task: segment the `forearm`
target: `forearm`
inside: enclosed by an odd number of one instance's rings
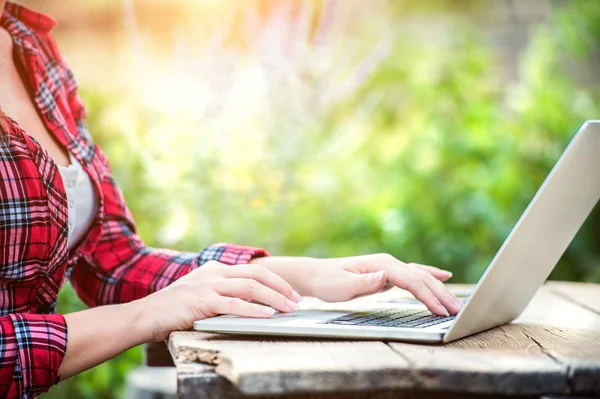
[[[310,282],[310,278],[318,270],[324,266],[328,259],[321,259],[305,257],[293,257],[271,256],[269,257],[255,258],[250,261],[251,264],[260,264],[281,277],[285,280],[302,296],[314,296]]]
[[[103,306],[65,315],[68,331],[68,338],[66,354],[59,368],[59,377],[63,380],[108,360],[126,350],[138,345],[152,340],[151,333],[139,323],[141,316],[141,303],[137,301],[126,304],[119,305]]]

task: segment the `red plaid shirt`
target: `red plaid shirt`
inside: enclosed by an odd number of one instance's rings
[[[0,397],[34,397],[58,381],[57,371],[65,353],[67,342],[67,327],[63,315],[55,314],[57,294],[68,277],[80,298],[89,306],[128,302],[145,296],[164,287],[210,259],[229,264],[248,263],[252,258],[268,255],[261,249],[224,244],[213,245],[197,253],[185,253],[147,247],[137,234],[132,216],[110,172],[107,160],[99,146],[93,144],[85,123],[85,111],[77,92],[76,80],[58,51],[49,33],[56,24],[51,18],[8,2],[2,16],[0,24],[13,38],[17,65],[24,71],[36,105],[48,129],[79,161],[91,178],[99,197],[99,207],[94,223],[82,241],[70,253],[67,249],[68,219],[67,197],[58,168],[47,152],[14,121],[8,120],[9,138],[0,144]]]

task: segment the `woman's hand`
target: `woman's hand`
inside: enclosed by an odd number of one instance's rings
[[[434,267],[410,263],[405,263],[387,254],[377,254],[344,258],[324,259],[274,257],[252,260],[262,264],[284,278],[303,295],[313,296],[325,301],[333,302],[350,300],[357,297],[375,293],[394,286],[407,290],[419,300],[424,303],[431,312],[438,315],[457,314],[462,304],[448,289],[442,282],[450,278],[452,273]]]
[[[449,272],[434,267],[411,263],[405,263],[387,254],[378,254],[345,258],[325,260],[323,266],[313,274],[311,285],[312,295],[326,301],[346,301],[361,296],[378,292],[393,285],[408,291],[427,306],[432,313],[439,315],[457,314],[461,308],[462,304],[448,289],[442,282],[448,279],[453,275]]]
[[[191,329],[194,321],[211,317],[221,314],[232,314],[249,317],[266,318],[274,314],[275,309],[281,312],[293,312],[301,298],[284,279],[262,266],[256,264],[229,266],[214,261],[210,261],[162,290],[135,302],[140,314],[138,323],[144,331],[150,332],[150,339],[156,341],[165,339],[171,331]]]

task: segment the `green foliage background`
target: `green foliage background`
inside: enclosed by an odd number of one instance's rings
[[[298,85],[275,77],[264,112],[271,116],[258,124],[261,135],[247,139],[243,126],[233,126],[224,145],[210,120],[194,115],[164,112],[90,85],[81,89],[90,113],[89,124],[93,135],[110,157],[114,171],[148,245],[194,251],[217,240],[262,246],[279,255],[342,256],[385,251],[405,260],[441,266],[454,271],[454,282],[475,282],[583,120],[599,118],[600,99],[597,78],[583,84],[572,71],[575,66],[590,66],[600,44],[600,1],[570,1],[563,10],[554,14],[553,22],[536,30],[523,56],[518,80],[507,83],[498,77],[496,56],[471,25],[458,21],[448,27],[452,34],[440,42],[412,36],[408,41],[393,22],[406,9],[392,5],[351,39],[354,46],[370,47],[372,24],[388,24],[391,33],[388,51],[351,93],[329,100],[317,99],[330,72],[303,68]],[[57,386],[46,397],[120,397],[127,370],[143,361],[141,348],[137,348]],[[554,279],[600,282],[600,213],[597,208],[550,277]],[[59,311],[69,312],[83,308],[68,285],[61,293]]]

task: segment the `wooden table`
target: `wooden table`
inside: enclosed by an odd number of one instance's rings
[[[196,332],[173,332],[167,342],[177,369],[179,398],[241,398],[245,397],[296,398],[360,398],[449,397],[453,398],[490,397],[508,394],[521,397],[570,396],[600,397],[600,285],[548,282],[539,291],[522,316],[514,322],[446,345],[423,345],[394,342],[269,338],[208,334]],[[407,294],[399,289],[360,300],[377,301],[402,298]],[[472,286],[450,286],[458,295]]]

